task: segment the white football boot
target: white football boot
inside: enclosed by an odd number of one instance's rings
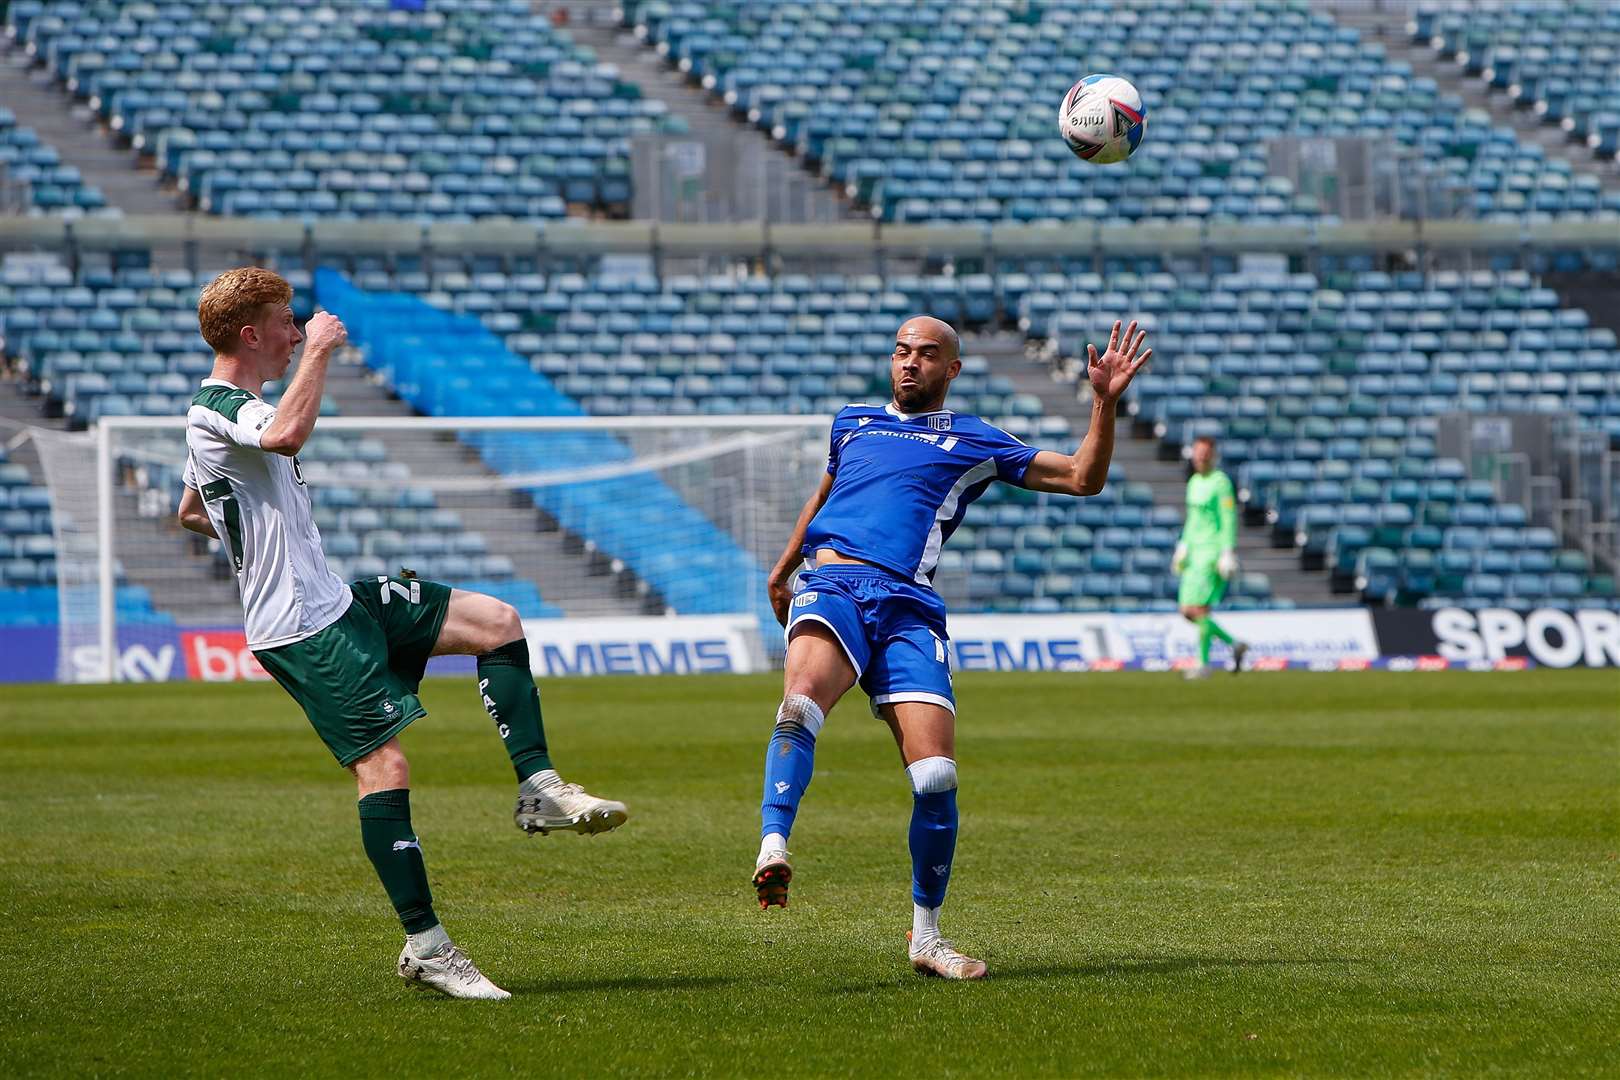
[[[1206,679],[1211,676],[1211,668],[1205,665],[1200,665],[1183,670],[1183,677],[1186,681]]]
[[[627,809],[623,803],[602,799],[585,792],[581,785],[564,782],[548,769],[547,774],[539,774],[522,782],[514,814],[515,824],[526,833],[546,835],[553,831],[568,831],[583,834],[594,834],[614,830],[627,820]]]
[[[985,978],[988,966],[982,961],[963,954],[944,938],[938,938],[919,949],[910,947],[912,933],[907,931],[909,957],[914,969],[920,973],[953,980],[973,980]]]
[[[752,879],[762,911],[771,906],[788,907],[788,889],[793,873],[789,860],[790,853],[784,849],[773,849],[761,853],[756,863],[756,868]]]
[[[472,961],[454,943],[446,943],[432,957],[422,958],[412,955],[408,943],[401,953],[397,967],[398,974],[413,986],[431,988],[455,998],[486,1000],[506,1000],[511,996],[509,992],[498,987],[479,971]]]

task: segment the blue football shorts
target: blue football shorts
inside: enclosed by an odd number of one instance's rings
[[[811,620],[831,628],[858,676],[859,684],[869,697],[875,716],[882,704],[909,701],[931,702],[956,713],[948,656],[945,605],[931,588],[900,578],[884,570],[859,565],[837,564],[802,572],[791,607],[785,636],[791,641],[796,628]]]

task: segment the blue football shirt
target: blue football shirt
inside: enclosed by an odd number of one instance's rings
[[[883,406],[856,404],[842,408],[833,421],[827,470],[834,478],[828,498],[807,529],[803,553],[807,557],[819,548],[830,548],[923,584],[930,584],[942,546],[959,525],[968,506],[996,479],[1018,486],[1037,450],[976,416],[943,411],[905,415],[892,404]]]

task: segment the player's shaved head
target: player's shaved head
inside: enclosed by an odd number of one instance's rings
[[[956,330],[946,322],[932,316],[922,315],[910,318],[903,323],[897,333],[897,338],[920,335],[935,341],[945,348],[945,358],[952,361],[960,356],[960,339]]]
[[[902,411],[908,413],[937,411],[942,408],[951,381],[960,370],[960,339],[954,328],[942,320],[925,315],[908,318],[899,328],[891,361],[891,383],[895,405]]]

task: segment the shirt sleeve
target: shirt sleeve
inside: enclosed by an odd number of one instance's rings
[[[265,430],[275,418],[275,406],[268,402],[262,402],[246,390],[233,390],[224,399],[202,408],[191,410],[189,423],[194,424],[218,439],[223,439],[234,447],[245,447],[257,451]]]
[[[257,449],[264,432],[275,418],[276,412],[275,407],[261,400],[255,399],[244,404],[238,412],[234,424],[236,441],[241,445]]]
[[[1030,463],[1039,452],[1038,448],[1029,446],[1010,434],[995,426],[987,424],[986,428],[991,438],[991,452],[997,467],[997,479],[1016,486],[1021,486],[1026,471]]]
[[[182,481],[184,486],[195,490],[200,487],[196,474],[195,466],[192,457],[188,454],[183,468]]]
[[[1218,528],[1217,533],[1221,550],[1226,551],[1236,548],[1237,517],[1235,507],[1235,494],[1230,478],[1222,472],[1217,507]]]
[[[234,445],[259,450],[263,434],[277,415],[275,407],[253,396],[246,391],[237,391],[219,406],[197,411],[202,415],[195,421],[216,436]]]

